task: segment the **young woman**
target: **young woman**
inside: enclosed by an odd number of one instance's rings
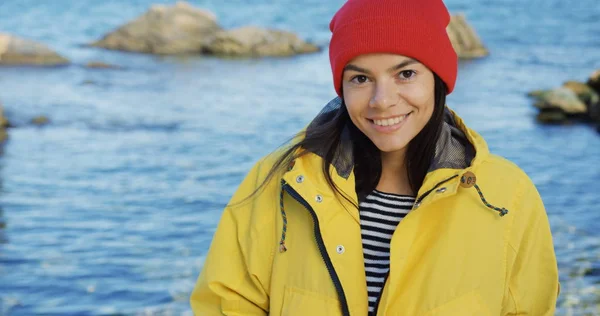
[[[461,119],[445,105],[445,97],[453,90],[457,74],[457,57],[445,30],[451,17],[441,0],[348,0],[331,21],[330,59],[337,96],[288,147],[264,158],[251,170],[224,211],[191,300],[192,310],[200,315],[553,315],[559,288],[557,266],[548,219],[538,192],[527,175],[511,162],[490,153],[483,138],[465,125]]]

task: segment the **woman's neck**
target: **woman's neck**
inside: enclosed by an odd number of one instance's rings
[[[393,152],[381,152],[382,170],[381,177],[377,186],[376,189],[380,191],[402,195],[415,195],[410,185],[408,178],[408,172],[405,161],[405,149]]]

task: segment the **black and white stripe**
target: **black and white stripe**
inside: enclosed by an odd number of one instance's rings
[[[415,201],[415,197],[385,193],[374,190],[359,206],[363,247],[369,303],[369,315],[373,313],[377,299],[384,285],[384,279],[389,269],[390,243],[392,235],[402,218],[410,211]]]

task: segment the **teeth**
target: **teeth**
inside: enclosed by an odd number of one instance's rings
[[[382,120],[373,120],[374,124],[381,126],[389,126],[397,124],[401,122],[405,119],[407,115],[403,115],[395,118]]]

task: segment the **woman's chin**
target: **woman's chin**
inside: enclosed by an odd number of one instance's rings
[[[384,143],[375,143],[375,144],[379,150],[383,153],[387,153],[402,152],[406,149],[407,144],[403,143],[390,142],[386,142]]]

